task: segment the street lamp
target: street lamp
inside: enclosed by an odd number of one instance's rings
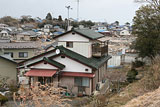
[[[69,26],[69,10],[72,10],[71,6],[65,6],[68,10],[68,28]]]

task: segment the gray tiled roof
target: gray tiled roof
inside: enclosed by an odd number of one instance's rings
[[[22,49],[26,48],[27,49],[31,49],[38,48],[39,47],[38,42],[14,42],[16,43],[12,42],[14,43],[0,43],[0,48],[7,49]]]
[[[18,34],[25,35],[36,37],[37,35],[37,33],[31,30],[29,31],[24,31]]]
[[[51,47],[55,47],[58,46],[58,42],[53,42],[55,43],[52,43],[44,47],[45,51],[46,50]]]
[[[0,37],[0,43],[9,43],[10,41],[10,39],[1,39]]]

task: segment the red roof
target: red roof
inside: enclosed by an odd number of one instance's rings
[[[68,72],[64,72],[63,71],[62,76],[66,76],[77,77],[87,77],[91,78],[95,77],[95,74],[91,73],[82,73]]]
[[[24,74],[26,76],[40,77],[52,77],[56,72],[56,70],[48,70],[44,69],[46,70],[38,69],[33,69]]]

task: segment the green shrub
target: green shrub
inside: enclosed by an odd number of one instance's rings
[[[138,75],[138,73],[136,69],[132,68],[129,72],[128,70],[127,76],[127,80],[130,84],[131,83],[136,79],[136,75]]]
[[[0,100],[2,106],[7,100],[8,102],[8,98],[0,94]]]
[[[145,65],[145,62],[137,60],[136,59],[133,63],[132,61],[132,67],[135,68],[141,67]]]

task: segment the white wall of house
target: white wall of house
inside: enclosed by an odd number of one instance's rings
[[[44,62],[42,62],[40,63],[35,65],[30,67],[30,68],[43,69],[58,69],[58,68],[53,66],[53,65],[48,64],[44,64]]]
[[[131,33],[127,30],[122,30],[121,32],[120,30],[120,35],[123,36],[131,35],[129,34]]]
[[[67,57],[63,58],[60,57],[62,56],[58,56],[58,57],[52,59],[54,60],[65,65],[66,66],[63,70],[63,71],[70,72],[77,72],[88,73],[92,73],[92,69],[90,67],[83,65],[85,64],[78,63],[78,62],[71,59]],[[85,71],[85,69],[88,69],[88,71]]]
[[[62,45],[67,48],[82,55],[86,57],[91,57],[92,56],[91,43],[88,38],[86,38],[80,35],[75,33],[75,34],[70,33],[68,34],[67,34],[64,36],[58,38],[58,46]],[[66,42],[73,42],[73,48],[70,48],[66,47]]]
[[[76,41],[85,42],[89,42],[89,39],[84,37],[80,35],[75,33],[76,34],[69,33],[63,36],[58,38],[57,40],[60,41]]]
[[[20,34],[16,35],[16,38],[14,38],[18,41],[30,41],[30,36],[29,35],[25,35]]]
[[[50,31],[50,29],[48,28],[44,28],[44,30],[42,31],[49,33]]]
[[[58,42],[59,47],[61,45],[62,45],[66,48],[70,49],[71,50],[84,56],[88,58],[92,56],[91,43],[87,42],[89,43],[85,42],[73,42],[73,48],[70,48],[66,47],[66,42]]]
[[[56,53],[54,52],[50,52],[52,53],[46,54],[44,55],[34,59],[26,61],[24,65],[27,66],[28,65],[36,62],[43,59],[45,57],[50,57],[56,55]]]
[[[99,25],[98,30],[103,30],[107,31],[107,27],[104,26],[100,26]]]

